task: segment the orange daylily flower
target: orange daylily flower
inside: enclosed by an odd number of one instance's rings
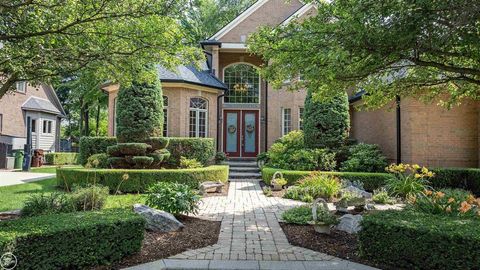
[[[460,209],[459,207],[459,211],[462,213],[465,213],[469,211],[472,207],[468,202],[464,201],[461,204]]]
[[[439,191],[435,193],[435,196],[438,198],[443,198],[445,195],[445,193]]]
[[[479,207],[480,205],[480,198],[477,198],[476,201],[476,203]],[[479,211],[479,213],[480,213],[480,212]]]
[[[424,190],[424,193],[428,196],[432,194],[432,191],[430,190],[426,190],[428,189]]]
[[[451,198],[448,199],[448,203],[452,203],[455,202],[455,199],[451,197]]]

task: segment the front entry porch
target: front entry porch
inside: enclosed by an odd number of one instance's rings
[[[259,110],[224,110],[223,115],[224,122],[223,123],[223,150],[228,157],[256,157],[259,152]]]

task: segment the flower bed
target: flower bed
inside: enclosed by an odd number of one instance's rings
[[[392,177],[390,174],[384,173],[371,173],[349,172],[319,172],[322,174],[337,176],[341,179],[351,181],[351,182],[358,181],[363,183],[365,190],[372,191],[381,187],[384,186],[387,180]],[[272,168],[264,167],[262,170],[262,179],[266,184],[270,184],[273,175],[276,171],[280,171],[283,173],[283,177],[287,180],[289,185],[293,185],[299,180],[312,173],[311,171],[302,171],[284,170]]]
[[[107,264],[117,261],[126,256],[135,253],[140,250],[144,236],[144,219],[128,210],[115,209],[95,212],[78,212],[63,214],[52,214],[9,221],[0,221],[0,253],[11,252],[18,258],[17,269],[77,269],[100,264]]]
[[[359,234],[359,243],[360,253],[363,258],[395,267],[410,269],[477,269],[480,264],[480,254],[477,249],[480,244],[480,219],[462,219],[410,211],[386,211],[369,215],[365,215],[362,224],[363,229]]]
[[[109,187],[111,192],[119,191],[124,193],[143,192],[151,185],[157,182],[174,182],[186,184],[194,188],[198,188],[199,183],[207,181],[215,181],[228,182],[228,166],[222,165],[216,165],[201,168],[189,169],[169,169],[147,170],[123,169],[91,169],[57,168],[57,182],[60,187],[71,187],[76,184],[83,186],[94,183]]]

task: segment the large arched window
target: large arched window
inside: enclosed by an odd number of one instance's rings
[[[207,114],[208,106],[208,101],[203,98],[196,97],[190,99],[189,122],[189,137],[207,137],[207,122],[208,112]]]
[[[259,103],[259,96],[260,78],[257,70],[254,66],[247,64],[234,64],[225,68],[224,73],[224,82],[227,86],[228,90],[225,96],[225,103]]]

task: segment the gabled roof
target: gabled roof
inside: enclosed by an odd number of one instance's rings
[[[49,113],[57,115],[62,115],[61,111],[54,105],[48,100],[32,96],[28,99],[22,105],[22,109],[30,111],[37,111]]]
[[[317,9],[316,8],[316,7],[313,3],[309,3],[303,6],[293,14],[282,22],[281,24],[284,25],[286,25],[292,21],[296,19],[301,17],[313,8]]]
[[[227,90],[226,85],[213,75],[208,68],[205,62],[203,62],[200,69],[195,68],[193,65],[186,66],[182,65],[177,66],[174,70],[169,70],[161,66],[158,66],[158,72],[159,78],[161,82],[178,82],[189,83],[197,85],[209,87],[222,90]]]

